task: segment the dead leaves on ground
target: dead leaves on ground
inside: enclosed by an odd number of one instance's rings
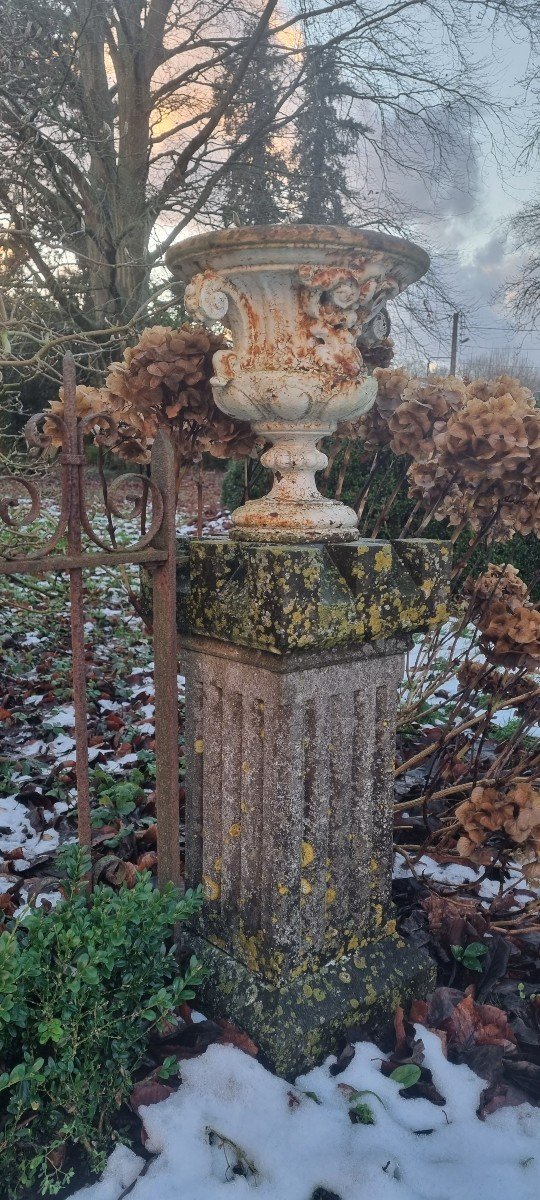
[[[395,1020],[396,1044],[394,1052],[382,1067],[384,1073],[389,1075],[396,1064],[415,1062],[421,1065],[424,1047],[414,1025],[423,1025],[439,1036],[445,1055],[454,1063],[463,1063],[488,1083],[481,1095],[478,1113],[480,1119],[501,1107],[526,1102],[540,1104],[540,998],[521,1002],[519,1017],[495,1005],[479,1003],[474,996],[474,990],[471,986],[464,991],[455,988],[440,987],[426,1000],[413,1001],[406,1019],[402,1008],[397,1008]],[[415,1088],[406,1089],[406,1096],[422,1095],[433,1099],[425,1090],[417,1091],[421,1086],[421,1080]]]

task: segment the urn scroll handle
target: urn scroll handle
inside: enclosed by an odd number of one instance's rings
[[[193,277],[185,290],[185,307],[196,318],[207,324],[217,321],[224,322],[229,312],[231,320],[227,324],[232,326],[234,348],[217,351],[212,359],[215,376],[212,381],[222,386],[234,378],[238,357],[239,344],[248,345],[248,334],[246,317],[240,294],[231,282],[217,272],[208,270]]]

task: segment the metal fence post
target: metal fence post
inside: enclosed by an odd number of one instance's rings
[[[161,429],[156,436],[152,450],[151,476],[161,493],[163,504],[163,517],[161,525],[153,540],[152,546],[167,553],[167,558],[153,569],[153,633],[155,700],[156,805],[157,820],[158,882],[160,886],[170,881],[178,885],[181,878],[179,838],[179,801],[178,696],[177,677],[178,663],[176,621],[176,547],[175,528],[176,506],[174,449],[169,438]]]

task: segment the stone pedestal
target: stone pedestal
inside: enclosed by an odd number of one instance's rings
[[[390,900],[392,844],[393,767],[397,697],[409,630],[441,619],[448,548],[438,543],[360,543],[337,546],[242,546],[220,539],[191,543],[178,573],[178,610],[182,667],[186,675],[186,874],[189,887],[202,882],[207,900],[192,944],[212,969],[203,1000],[206,1011],[228,1016],[248,1031],[277,1070],[291,1076],[318,1060],[349,1025],[380,1028],[400,998],[426,993],[431,976],[430,962],[397,938]]]

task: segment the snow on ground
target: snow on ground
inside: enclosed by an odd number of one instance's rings
[[[273,1200],[312,1200],[322,1188],[338,1200],[538,1200],[540,1189],[540,1111],[527,1104],[501,1109],[480,1122],[476,1112],[485,1083],[465,1065],[455,1066],[445,1059],[438,1036],[418,1026],[425,1048],[425,1062],[446,1102],[444,1107],[400,1095],[400,1085],[380,1073],[381,1052],[371,1042],[357,1043],[354,1060],[337,1078],[329,1072],[334,1058],[297,1080],[294,1087],[265,1070],[259,1063],[232,1046],[211,1046],[202,1057],[182,1062],[182,1083],[178,1091],[159,1104],[139,1109],[147,1135],[146,1147],[154,1156],[143,1174],[144,1160],[123,1146],[114,1151],[101,1181],[72,1195],[72,1200],[117,1200],[134,1181],[129,1200]],[[371,1108],[374,1124],[353,1124],[350,1119],[351,1089],[364,1092],[361,1100]]]
[[[35,832],[29,820],[27,808],[12,796],[0,798],[0,843],[2,852],[9,851],[20,847],[24,849],[25,858],[31,858],[56,849],[59,841],[59,837],[55,829],[46,829],[42,832]]]
[[[407,656],[405,676],[401,688],[401,700],[405,705],[410,697],[412,679],[415,672],[425,675],[425,683],[431,677],[435,682],[438,674],[442,672],[440,688],[428,695],[425,702],[429,708],[436,709],[453,699],[460,690],[460,684],[456,673],[446,677],[446,666],[451,664],[457,669],[465,660],[469,663],[484,663],[486,658],[475,643],[475,631],[472,625],[463,630],[460,636],[455,635],[456,622],[450,621],[441,627],[435,661],[430,640],[421,636],[417,637]],[[491,725],[503,728],[521,716],[517,708],[504,706],[492,714]],[[528,736],[540,737],[540,723],[535,723],[527,730]],[[535,672],[529,672],[535,678]],[[481,711],[482,705],[477,711]]]
[[[501,895],[512,892],[516,908],[524,906],[534,898],[535,890],[525,881],[522,870],[518,864],[507,863],[504,886],[501,892],[500,881],[486,878],[485,867],[474,868],[458,861],[441,863],[424,853],[415,859],[408,859],[398,851],[394,855],[393,877],[395,880],[415,877],[424,881],[443,885],[448,888],[460,889],[469,885],[478,884],[476,892],[482,900],[488,902]]]

